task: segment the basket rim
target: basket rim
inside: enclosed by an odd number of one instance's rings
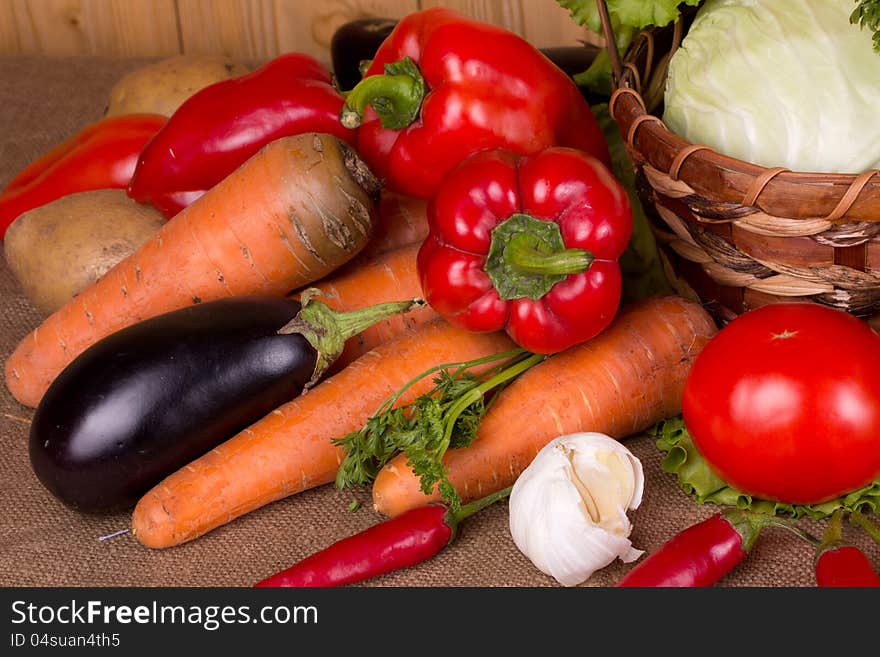
[[[794,171],[781,167],[767,167],[725,155],[706,145],[692,143],[671,131],[660,117],[648,112],[641,90],[641,78],[637,62],[644,47],[648,52],[648,66],[652,66],[651,55],[654,50],[654,33],[660,30],[676,29],[681,34],[681,16],[672,26],[645,29],[633,40],[623,59],[616,62],[617,71],[612,76],[612,92],[608,106],[611,117],[618,125],[627,148],[660,173],[666,175],[673,181],[681,181],[701,195],[775,214],[773,204],[761,203],[768,197],[802,197],[807,189],[813,197],[801,199],[814,207],[806,207],[798,215],[790,218],[820,218],[833,223],[856,221],[880,222],[880,169],[872,169],[859,173],[833,173]],[[722,176],[705,176],[707,171],[723,172]],[[679,46],[674,38],[670,52]]]

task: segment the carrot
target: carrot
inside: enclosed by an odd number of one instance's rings
[[[170,476],[143,496],[133,511],[132,531],[142,545],[153,548],[170,547],[193,539],[244,514],[298,492],[333,481],[344,453],[332,440],[359,428],[386,398],[424,370],[445,362],[478,358],[512,349],[512,343],[503,332],[477,334],[456,328],[440,318],[407,332],[367,353],[337,374],[324,380],[304,395],[282,406],[216,448]],[[402,404],[425,392],[432,384],[428,378],[408,390],[398,401]]]
[[[378,219],[373,234],[368,243],[358,257],[359,260],[369,259],[404,246],[421,243],[428,235],[427,204],[425,200],[400,195],[383,189],[380,196]]]
[[[311,285],[324,293],[320,300],[336,311],[345,312],[399,299],[420,297],[422,292],[416,265],[416,257],[420,245],[415,244],[387,252],[354,268],[346,267],[341,271]],[[346,343],[343,353],[334,362],[330,372],[338,371],[368,351],[401,333],[438,317],[437,313],[427,305],[422,308],[383,320],[350,338]],[[301,291],[297,291],[292,296],[298,299]]]
[[[5,365],[6,385],[20,403],[36,407],[45,391],[61,370],[85,349],[107,335],[139,321],[195,303],[233,295],[282,294],[323,277],[354,257],[366,244],[374,226],[379,183],[352,149],[333,136],[311,133],[284,138],[267,145],[240,168],[167,223],[130,256],[48,318],[21,341]]]
[[[699,304],[675,296],[649,298],[622,309],[609,327],[595,338],[553,356],[529,369],[500,392],[483,418],[473,442],[468,447],[448,450],[443,459],[448,479],[465,503],[511,485],[543,446],[556,436],[583,431],[598,431],[622,440],[680,412],[683,386],[693,360],[717,329],[712,318]],[[379,472],[373,483],[373,500],[376,511],[392,516],[441,498],[436,489],[431,496],[420,491],[420,481],[400,455],[389,461]]]

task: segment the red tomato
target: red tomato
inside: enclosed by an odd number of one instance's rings
[[[794,504],[812,504],[826,501],[866,485],[880,477],[880,338],[862,321],[842,311],[810,303],[783,303],[764,306],[739,316],[715,335],[696,358],[685,386],[682,406],[683,418],[699,452],[718,475],[730,485],[756,497]]]

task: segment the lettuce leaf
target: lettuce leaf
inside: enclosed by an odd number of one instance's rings
[[[698,452],[680,416],[659,422],[650,432],[656,439],[656,445],[665,455],[660,465],[664,471],[676,475],[680,488],[700,504],[708,503],[726,506],[732,506],[760,513],[798,518],[806,516],[816,519],[821,519],[831,515],[837,509],[842,508],[848,511],[871,512],[880,512],[880,480],[833,500],[815,505],[789,504],[753,497],[729,485],[717,476]]]
[[[635,35],[642,29],[653,26],[662,27],[676,20],[680,14],[680,5],[696,6],[702,0],[607,0],[609,16],[618,51],[621,55],[626,51]],[[575,76],[576,83],[594,93],[607,95],[611,94],[611,65],[606,49],[603,49],[587,70]],[[571,18],[576,24],[584,26],[596,34],[604,34],[596,0],[557,0],[558,4],[569,11]]]
[[[592,105],[593,112],[602,129],[611,155],[613,173],[626,189],[632,209],[633,217],[633,233],[627,248],[619,261],[623,278],[622,303],[657,294],[672,294],[673,290],[666,277],[651,227],[635,188],[635,168],[627,152],[624,142],[617,125],[610,115],[607,104]]]
[[[676,20],[680,13],[680,4],[697,6],[701,0],[607,0],[607,5],[613,28],[620,26],[630,27],[639,30],[652,26],[662,27]],[[594,32],[601,34],[601,22],[596,0],[557,0],[558,4],[569,11],[573,20],[580,25],[584,25]]]

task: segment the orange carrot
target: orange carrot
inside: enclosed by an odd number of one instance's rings
[[[693,360],[717,329],[711,317],[699,304],[676,296],[649,298],[622,309],[609,328],[595,338],[553,356],[528,370],[500,392],[483,418],[474,441],[465,448],[448,450],[443,459],[448,478],[464,503],[510,486],[543,446],[556,436],[583,431],[597,431],[622,440],[680,412],[683,386]],[[441,498],[436,490],[431,497],[420,491],[420,480],[407,465],[405,457],[399,455],[382,467],[373,484],[373,502],[377,511],[392,516]]]
[[[353,268],[349,267],[309,286],[319,289],[324,295],[319,299],[333,309],[342,312],[356,310],[381,303],[423,296],[416,265],[416,261],[419,245],[415,244],[384,253]],[[330,372],[338,371],[368,351],[408,329],[437,318],[437,313],[427,305],[411,312],[390,317],[375,324],[349,339],[342,354],[332,365]],[[298,300],[300,291],[291,295]]]
[[[358,257],[359,260],[369,259],[404,246],[422,243],[428,234],[427,201],[400,195],[383,189],[380,198],[378,218],[373,235]]]
[[[25,405],[36,406],[50,383],[76,356],[103,337],[136,322],[195,303],[232,295],[285,293],[319,279],[351,259],[364,247],[371,235],[377,211],[378,182],[352,149],[333,136],[313,133],[289,137],[270,143],[244,165],[166,224],[130,256],[48,318],[23,339],[6,363],[6,384],[13,396]]]
[[[340,372],[320,383],[304,395],[280,407],[226,442],[170,476],[142,497],[134,509],[132,520],[133,533],[143,545],[153,548],[170,547],[195,538],[244,514],[295,493],[333,481],[344,454],[332,441],[360,428],[388,397],[426,369],[447,362],[476,359],[511,349],[514,345],[503,332],[475,334],[456,328],[440,318],[405,333],[367,353]],[[398,401],[402,405],[431,388],[431,379],[427,378],[408,390]]]

